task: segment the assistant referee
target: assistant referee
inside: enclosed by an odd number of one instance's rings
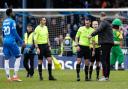
[[[35,45],[37,49],[38,57],[38,65],[39,79],[42,80],[43,80],[42,73],[42,68],[43,56],[47,59],[48,63],[48,70],[49,76],[49,80],[56,80],[52,75],[52,64],[51,49],[49,39],[48,29],[46,25],[46,18],[45,17],[41,17],[40,19],[40,23],[35,29],[35,37],[34,37],[36,45],[35,43]]]

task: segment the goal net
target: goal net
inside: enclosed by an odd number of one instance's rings
[[[123,24],[122,29],[124,38],[123,45],[125,47],[127,47],[128,45],[128,25],[128,10],[127,8],[125,9],[15,9],[13,10],[15,14],[15,18],[17,25],[17,31],[20,36],[23,37],[23,35],[26,31],[26,27],[28,23],[31,23],[33,26],[34,29],[39,23],[39,18],[42,17],[46,17],[50,40],[52,48],[52,53],[55,54],[60,54],[59,50],[61,49],[61,42],[62,44],[64,37],[65,39],[66,34],[70,34],[71,37],[74,41],[75,36],[77,31],[80,26],[84,25],[84,17],[89,17],[92,21],[95,20],[99,20],[101,14],[105,15],[104,14],[100,12],[105,12],[105,13],[108,17],[109,18],[113,19],[116,18],[120,18],[123,22]],[[7,9],[0,9],[0,30],[2,27],[2,22],[5,17],[5,10]],[[0,39],[0,43],[1,45],[1,41]]]

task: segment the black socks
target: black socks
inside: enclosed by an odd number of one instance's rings
[[[48,63],[48,70],[49,76],[52,76],[52,64]]]
[[[79,76],[80,70],[80,64],[77,64],[76,67],[77,77],[81,77]]]

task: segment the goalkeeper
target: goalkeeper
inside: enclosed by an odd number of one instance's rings
[[[119,28],[122,24],[122,21],[121,20],[116,18],[117,19],[114,19],[112,23],[113,29],[114,41],[114,45],[111,50],[111,54],[110,59],[111,69],[114,69],[114,66],[117,60],[118,60],[118,68],[119,70],[123,70],[122,66],[121,68],[121,64],[122,64],[124,60],[124,56],[121,49],[120,44],[120,43],[123,38],[123,37],[120,31],[119,32]]]

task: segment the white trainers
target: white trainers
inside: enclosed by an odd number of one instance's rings
[[[103,77],[105,76],[101,77],[98,81],[108,81],[110,79]]]

